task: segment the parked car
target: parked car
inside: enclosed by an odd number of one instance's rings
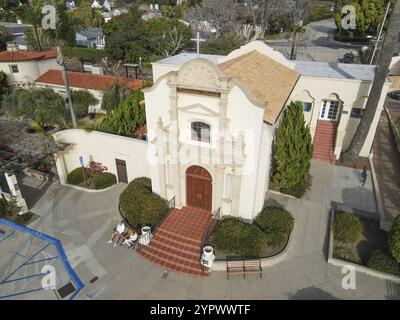
[[[342,57],[344,58],[339,59],[340,64],[341,63],[350,64],[355,63],[355,55],[352,53],[347,53]]]

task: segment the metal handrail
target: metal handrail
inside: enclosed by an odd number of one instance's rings
[[[202,241],[200,246],[199,261],[200,267],[203,273],[205,271],[203,263],[202,265],[202,261],[203,249],[209,244],[208,242],[211,236],[214,232],[218,225],[221,219],[221,208],[219,208],[212,213],[212,217],[209,223],[208,224],[207,228],[204,232],[202,237]]]

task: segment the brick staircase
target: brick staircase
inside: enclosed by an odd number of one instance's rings
[[[206,267],[204,274],[199,264],[199,257],[202,237],[211,219],[211,212],[197,208],[189,207],[185,207],[181,209],[173,209],[173,210],[155,232],[154,237],[149,246],[146,247],[142,246],[137,251],[139,255],[151,262],[165,269],[182,274],[197,277],[203,277],[208,276],[208,271]]]
[[[332,164],[336,163],[335,153],[334,155],[337,130],[338,125],[337,122],[325,121],[318,121],[316,132],[313,143],[314,143],[314,152],[313,159],[320,160],[326,162],[332,163]]]

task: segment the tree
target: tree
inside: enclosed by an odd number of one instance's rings
[[[115,110],[119,105],[122,101],[126,100],[132,93],[132,91],[128,88],[123,86],[118,83],[114,83],[110,88],[103,93],[101,108],[109,114]]]
[[[192,24],[194,31],[198,31],[203,33],[210,34],[211,29],[215,28],[215,38],[227,33],[237,32],[241,26],[236,19],[237,11],[235,2],[232,0],[221,0],[217,1],[213,0],[203,0],[200,5],[196,5],[188,10],[185,16],[185,20]],[[210,26],[207,25],[208,22]]]
[[[145,108],[140,104],[144,99],[144,95],[142,91],[135,91],[129,98],[121,103],[114,112],[105,117],[101,124],[96,128],[99,131],[120,135],[127,135],[135,131],[138,127],[142,126],[145,122]]]
[[[4,27],[0,26],[0,51],[6,50],[7,44],[11,39],[11,38],[7,31]]]
[[[74,10],[70,11],[69,15],[70,15],[73,21],[74,25],[76,25],[83,28],[98,27],[102,26],[104,20],[101,14],[101,11],[95,9],[91,7],[91,2],[85,2],[80,5]]]
[[[2,103],[3,97],[9,93],[9,86],[6,77],[5,73],[2,71],[0,71],[0,108]]]
[[[308,177],[310,167],[310,163],[313,153],[313,148],[310,130],[305,124],[303,110],[301,102],[292,102],[284,112],[282,124],[276,129],[275,147],[274,160],[275,160],[274,171],[272,181],[275,186],[282,190],[286,190],[294,187],[299,184],[303,183]]]
[[[17,15],[21,17],[24,23],[31,24],[33,25],[33,32],[37,47],[40,50],[42,50],[42,46],[41,41],[39,34],[39,30],[41,25],[42,19],[42,15],[41,11],[44,4],[43,0],[34,0],[31,2],[32,6],[27,4],[20,6],[17,10]],[[31,33],[30,28],[25,32]],[[32,38],[31,36],[27,36],[28,40]]]
[[[234,50],[239,48],[240,44],[237,39],[235,35],[231,34],[227,34],[218,38],[210,40],[204,44],[203,49],[202,47],[202,52],[206,54],[225,55],[227,55]]]
[[[287,9],[289,13],[289,28],[292,33],[291,61],[296,59],[297,34],[303,30],[303,26],[307,17],[308,11],[308,0],[285,0],[283,4]]]
[[[10,116],[27,118],[38,122],[41,127],[51,127],[58,125],[63,128],[69,124],[70,120],[66,111],[64,99],[58,94],[51,89],[25,89],[19,88],[14,90],[8,95],[4,97],[2,104]]]
[[[248,10],[252,21],[253,27],[253,39],[263,38],[268,28],[272,18],[275,16],[278,11],[278,4],[279,0],[249,0]],[[260,30],[257,32],[258,28]]]
[[[394,50],[397,43],[400,27],[400,1],[397,1],[394,6],[391,16],[388,28],[382,48],[379,62],[377,66],[375,76],[366,106],[364,114],[347,151],[342,156],[343,161],[347,164],[351,165],[355,165],[361,150],[364,145],[374,119],[376,115],[383,88],[386,81],[393,55]]]
[[[71,94],[73,105],[73,107],[77,116],[78,117],[83,118],[87,116],[89,107],[98,104],[98,101],[89,91],[85,90],[78,90],[76,91],[72,91]]]

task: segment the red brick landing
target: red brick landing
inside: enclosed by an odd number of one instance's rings
[[[153,239],[148,247],[142,247],[137,251],[139,255],[165,269],[182,274],[191,276],[200,277],[207,276],[208,272],[206,267],[204,275],[199,264],[199,257],[202,237],[211,219],[211,213],[202,209],[190,207],[185,207],[181,209],[174,209],[168,216],[155,232]]]

